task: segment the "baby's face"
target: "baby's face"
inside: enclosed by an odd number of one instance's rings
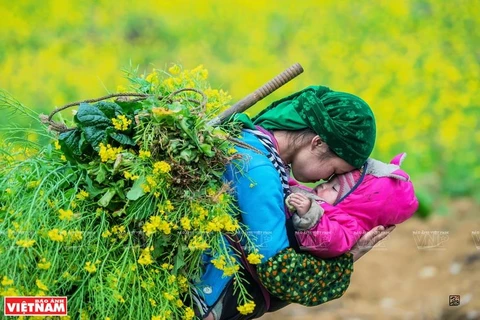
[[[326,182],[325,182],[316,186],[313,190],[316,195],[321,198],[326,202],[330,204],[334,204],[338,196],[340,185],[337,177],[335,177]]]

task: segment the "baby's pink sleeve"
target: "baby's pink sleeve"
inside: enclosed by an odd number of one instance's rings
[[[356,219],[336,207],[324,203],[322,206],[325,210],[324,214],[320,219],[316,226],[306,231],[296,231],[296,237],[301,249],[322,258],[329,258],[338,256],[350,250],[363,234],[365,230],[361,228]]]

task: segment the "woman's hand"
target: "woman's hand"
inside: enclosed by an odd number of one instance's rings
[[[378,226],[372,229],[363,235],[352,248],[349,252],[353,254],[353,261],[356,261],[373,248],[373,246],[385,238],[390,232],[394,230],[396,226],[394,225],[386,228],[383,226]]]

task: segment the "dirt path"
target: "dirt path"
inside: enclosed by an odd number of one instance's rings
[[[343,319],[355,320],[372,319],[480,319],[480,206],[467,199],[454,201],[451,205],[450,214],[447,218],[437,216],[427,221],[412,219],[401,225],[387,238],[356,264],[350,287],[344,297],[321,306],[310,308],[292,305],[276,313],[264,316],[262,320],[294,319],[303,320],[320,319],[324,320]],[[449,306],[449,295],[460,295],[460,306]]]

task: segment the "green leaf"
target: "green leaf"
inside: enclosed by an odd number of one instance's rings
[[[98,151],[100,143],[105,140],[106,136],[105,130],[112,126],[112,121],[96,106],[99,104],[92,106],[85,103],[81,103],[77,113],[74,118],[75,121],[83,132],[84,138],[91,146],[94,150]],[[109,113],[115,112],[115,106],[108,107],[104,105],[100,105]],[[120,110],[118,106],[116,107]]]
[[[216,154],[215,153],[212,149],[211,145],[207,144],[200,144],[200,148],[204,154],[208,156],[208,157],[212,157]]]
[[[97,181],[99,183],[103,183],[105,181],[106,177],[107,169],[101,164],[100,164],[95,181]]]
[[[166,250],[170,250],[167,246],[169,242],[169,237],[165,235],[160,235],[159,237],[154,240],[154,250],[152,253],[152,257],[155,259],[159,258]]]
[[[109,119],[115,118],[119,115],[123,114],[123,110],[122,109],[117,103],[105,101],[101,101],[93,105],[97,108]]]
[[[85,150],[87,146],[82,138],[82,134],[81,130],[77,128],[78,129],[68,131],[66,132],[60,133],[58,140],[62,151],[67,159],[74,162],[81,161],[82,157],[84,156]]]
[[[68,190],[64,192],[64,197],[67,199],[71,198],[75,195],[76,191],[74,188],[72,188],[68,189]]]
[[[188,163],[195,160],[197,157],[197,153],[194,151],[190,149],[184,149],[186,150],[182,150],[179,156],[179,157],[183,159]]]
[[[196,135],[193,135],[192,130],[193,126],[194,127],[192,122],[190,118],[185,117],[180,120],[179,125],[180,129],[182,129],[194,142],[198,142],[198,139]]]
[[[146,181],[144,176],[142,176],[137,179],[132,187],[128,192],[127,195],[127,199],[132,200],[136,200],[138,199],[145,194],[144,189],[143,191],[142,185],[145,184],[145,180]]]
[[[98,202],[98,206],[99,205],[103,207],[107,207],[112,199],[116,193],[114,189],[108,189],[107,191]]]
[[[89,193],[91,197],[92,198],[96,197],[98,194],[102,193],[102,190],[97,188],[93,185],[93,181],[91,179],[88,175],[85,175],[85,181],[87,185],[86,190]]]
[[[79,149],[81,132],[77,129],[74,130],[60,133],[59,136],[58,140],[62,150],[67,157],[70,155],[78,153]]]
[[[105,139],[106,135],[104,128],[95,126],[89,126],[83,128],[83,132],[86,140],[93,148],[94,149],[98,151],[99,149],[99,144]]]
[[[106,127],[112,125],[111,119],[106,116],[101,110],[94,106],[85,103],[81,103],[79,107],[78,111],[74,117],[75,122],[81,127],[90,126],[102,127]]]
[[[116,101],[116,103],[122,110],[124,114],[133,114],[137,113],[135,111],[143,109],[142,108],[142,103],[137,101],[136,102],[122,101]]]
[[[210,173],[215,176],[219,178],[220,178],[224,175],[224,171],[211,170]]]
[[[168,106],[168,108],[169,110],[175,112],[173,113],[178,113],[184,110],[186,107],[184,106],[180,103],[176,101],[172,103]]]
[[[124,180],[122,179],[120,180],[119,180],[115,183],[114,187],[116,191],[116,194],[121,198],[119,199],[125,200],[124,185]]]
[[[109,133],[109,134],[111,138],[112,138],[123,145],[137,146],[134,140],[130,137],[124,134],[116,132],[113,132]]]
[[[173,274],[175,275],[177,274],[179,269],[183,267],[185,265],[184,256],[184,249],[182,245],[178,246],[177,254],[175,256],[174,266],[173,270]]]

